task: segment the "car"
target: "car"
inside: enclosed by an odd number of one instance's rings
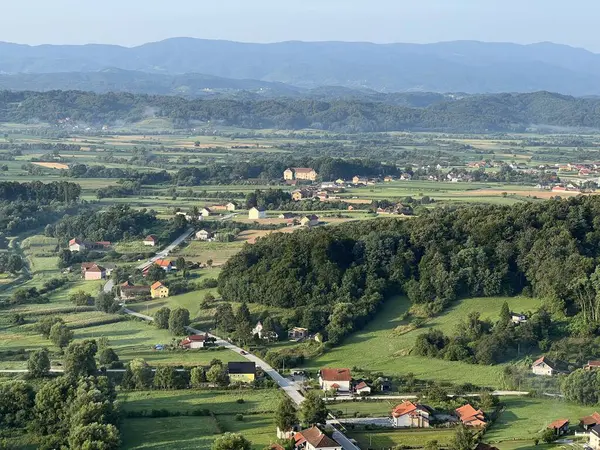
[[[242,355],[247,355],[247,352],[243,350],[241,350],[240,353]]]

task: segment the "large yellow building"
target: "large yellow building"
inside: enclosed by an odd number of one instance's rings
[[[158,281],[151,286],[151,298],[167,298],[169,295],[169,289],[160,282]]]
[[[255,381],[256,375],[256,366],[254,362],[228,362],[228,371],[230,383],[251,383]]]
[[[314,169],[310,168],[289,168],[284,171],[284,179],[289,181],[290,180],[299,180],[312,181],[316,181],[318,174]]]

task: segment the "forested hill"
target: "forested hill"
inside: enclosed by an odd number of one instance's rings
[[[64,46],[52,45],[34,46],[0,43],[0,73],[14,74],[23,73],[98,72],[110,68],[170,75],[197,73],[230,78],[279,82],[306,88],[337,85],[346,87],[372,89],[383,92],[420,91],[484,93],[505,92],[527,92],[545,90],[575,95],[600,95],[600,55],[581,49],[549,43],[526,45],[464,41],[423,44],[378,44],[354,42],[286,42],[267,44],[245,43],[184,38],[175,38],[131,48],[106,45]]]
[[[219,290],[224,299],[231,301],[245,301],[287,308],[296,312],[297,323],[314,331],[324,331],[331,342],[336,343],[353,330],[359,329],[374,316],[382,303],[393,296],[404,294],[423,311],[435,315],[459,298],[523,294],[543,299],[547,308],[568,320],[571,325],[565,332],[576,336],[593,338],[600,328],[600,197],[590,196],[512,206],[467,206],[450,209],[439,208],[427,215],[411,220],[377,220],[297,232],[289,234],[276,233],[259,240],[255,245],[247,246],[225,264],[219,277]],[[535,345],[536,338],[529,336],[529,345]]]
[[[310,128],[341,132],[429,130],[474,132],[491,131],[523,131],[532,126],[541,125],[559,127],[587,127],[600,129],[600,99],[578,98],[543,92],[527,94],[502,94],[473,96],[456,99],[446,97],[423,108],[394,105],[381,101],[340,100],[322,101],[310,99],[230,100],[223,99],[193,100],[176,97],[140,95],[121,93],[97,94],[77,91],[19,92],[1,91],[0,96],[0,122],[26,123],[30,121],[42,121],[54,124],[66,118],[92,125],[110,125],[118,121],[133,123],[148,117],[161,117],[173,120],[176,127],[184,128],[199,127],[208,122],[248,128],[302,129]],[[399,102],[399,94],[395,94],[395,103]]]

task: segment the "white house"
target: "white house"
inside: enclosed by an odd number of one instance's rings
[[[426,428],[430,427],[430,418],[431,414],[429,409],[422,405],[415,404],[409,401],[405,401],[394,408],[392,412],[392,418],[391,420],[394,427],[399,428]]]
[[[314,427],[295,433],[294,437],[296,449],[313,450],[342,450],[342,446],[337,442],[325,434],[317,427],[313,426]]]
[[[591,430],[589,434],[589,447],[590,447],[594,450],[600,450],[600,423],[599,425],[595,425]]]
[[[511,321],[515,324],[527,323],[527,317],[526,315],[521,313],[517,313],[511,312]]]
[[[72,252],[77,252],[86,250],[86,246],[83,242],[78,239],[74,238],[76,239],[71,239],[69,242],[69,250]]]
[[[143,241],[143,245],[146,246],[156,246],[156,245],[158,241],[157,237],[153,235],[148,235]]]
[[[181,346],[188,349],[195,349],[204,348],[207,342],[208,335],[190,335],[185,339],[181,342]]]
[[[230,212],[232,212],[236,211],[237,207],[237,204],[233,202],[230,202],[226,204],[226,210]]]
[[[547,358],[543,356],[537,360],[532,364],[532,371],[534,375],[548,376],[552,376],[557,372],[557,368],[555,363]]]
[[[256,325],[253,329],[252,332],[252,336],[257,335],[258,335],[258,337],[262,339],[262,335],[263,327],[262,323],[259,320]]]
[[[352,381],[350,370],[346,368],[337,369],[333,368],[320,369],[319,378],[319,382],[321,389],[327,391],[350,392],[351,388],[351,379]]]
[[[262,207],[254,207],[249,210],[249,214],[248,216],[250,220],[255,220],[266,219],[267,216],[266,209]]]
[[[308,215],[303,217],[300,221],[301,226],[306,227],[311,227],[315,226],[319,224],[319,217],[313,214],[314,215]]]
[[[203,217],[207,217],[211,216],[212,212],[212,210],[208,208],[204,207],[200,212],[200,215]]]
[[[207,241],[213,238],[213,233],[204,229],[199,231],[195,234],[197,240],[203,241]]]
[[[361,382],[354,387],[356,394],[361,395],[369,395],[371,392],[371,387],[367,385],[363,380],[362,382]]]

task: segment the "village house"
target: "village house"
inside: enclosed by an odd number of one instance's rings
[[[287,220],[294,219],[296,216],[297,218],[296,214],[289,212],[285,212],[287,213],[283,213],[278,216],[279,219],[283,219]]]
[[[600,361],[596,360],[594,361],[588,361],[588,363],[582,367],[586,370],[592,370],[600,368]]]
[[[511,312],[510,314],[512,323],[516,324],[516,325],[527,322],[527,317],[526,315],[521,313],[517,313]]]
[[[544,356],[536,360],[532,365],[532,371],[534,375],[547,376],[551,376],[557,373],[557,367],[556,363]]]
[[[552,429],[553,429],[556,435],[557,436],[561,436],[565,434],[569,431],[569,420],[567,419],[558,419],[549,424],[547,428]]]
[[[299,340],[304,339],[308,337],[308,329],[300,327],[295,327],[288,331],[288,337],[293,340]]]
[[[266,219],[267,216],[266,209],[262,207],[254,207],[249,210],[248,217],[251,220],[257,220]]]
[[[204,229],[199,231],[195,234],[196,239],[202,241],[207,241],[211,240],[214,236],[215,235],[211,232],[207,230]]]
[[[346,368],[337,369],[333,368],[325,368],[320,370],[319,375],[319,384],[322,390],[327,391],[350,392],[351,388],[351,379],[352,381],[350,370]]]
[[[430,428],[430,423],[431,411],[423,405],[415,404],[410,401],[404,401],[392,410],[392,425],[396,428]]]
[[[591,430],[589,434],[589,441],[588,445],[594,450],[600,450],[600,425],[595,425]]]
[[[137,286],[133,285],[130,281],[126,281],[119,286],[120,299],[124,301],[136,299],[141,297],[145,297],[150,295],[150,286]]]
[[[367,385],[367,383],[363,381],[359,382],[354,388],[355,393],[362,396],[371,394],[371,387]]]
[[[292,192],[291,197],[292,195],[292,200],[297,201],[299,201],[313,197],[312,196],[312,192],[308,190],[302,189],[297,189]]]
[[[409,173],[403,173],[402,175],[401,173],[400,180],[403,181],[408,181],[412,179],[412,175]]]
[[[226,205],[222,204],[217,204],[219,205],[212,205],[210,208],[211,210],[216,211],[227,211]]]
[[[313,426],[311,428],[295,433],[294,437],[295,443],[294,445],[296,450],[342,450],[342,446],[334,440],[325,434],[317,427]]]
[[[304,216],[300,221],[301,226],[306,227],[310,227],[317,226],[319,223],[319,217],[313,214],[313,215]]]
[[[74,238],[69,241],[69,250],[72,252],[78,252],[86,250],[86,246],[83,242],[78,239]]]
[[[587,431],[596,426],[596,425],[600,425],[600,415],[598,412],[594,412],[594,413],[588,416],[584,417],[580,420],[580,423],[583,429]]]
[[[195,349],[204,348],[208,342],[208,334],[202,335],[191,335],[182,340],[180,344],[182,348],[191,349]]]
[[[237,207],[238,207],[237,203],[233,202],[230,202],[225,205],[228,212],[232,212],[236,211]]]
[[[297,180],[312,181],[316,181],[318,174],[314,169],[310,168],[289,168],[284,171],[284,180]]]
[[[367,185],[368,181],[368,178],[366,177],[362,177],[357,175],[353,177],[352,182],[355,185]]]
[[[82,263],[81,267],[82,275],[83,279],[87,281],[97,280],[101,280],[106,278],[107,274],[105,268],[101,266],[96,263]]]
[[[201,209],[200,214],[203,218],[211,216],[213,213],[214,212],[210,209],[206,207]]]
[[[151,246],[153,247],[157,245],[158,241],[157,237],[153,235],[148,235],[143,241],[143,245],[146,246]]]
[[[167,298],[169,295],[169,289],[159,281],[158,281],[151,285],[151,298],[155,299],[156,298]]]
[[[465,426],[474,427],[481,427],[486,425],[486,420],[483,411],[479,410],[475,410],[473,406],[469,404],[468,404],[456,409],[455,413],[459,419]]]
[[[173,269],[173,265],[171,261],[163,259],[159,259],[155,261],[155,264],[162,268],[165,272],[170,273]]]
[[[228,362],[228,370],[229,378],[231,383],[251,383],[255,381],[256,375],[256,366],[254,362]]]
[[[340,178],[339,177],[336,181],[335,179],[335,184],[339,186],[344,186],[345,184],[345,180],[344,180]]]

